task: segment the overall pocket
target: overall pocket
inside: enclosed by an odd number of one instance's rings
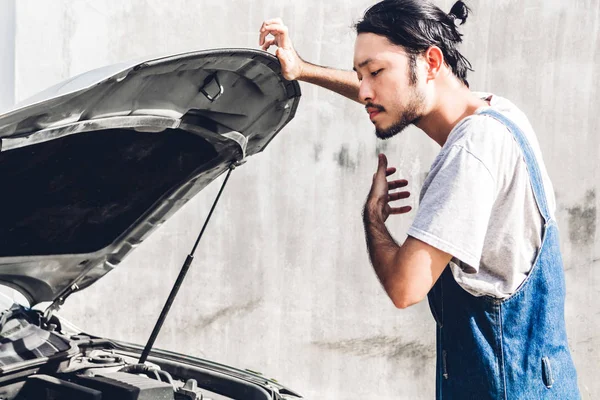
[[[552,386],[554,382],[550,360],[548,357],[543,357],[542,360],[542,375],[544,383],[547,388],[552,388]]]

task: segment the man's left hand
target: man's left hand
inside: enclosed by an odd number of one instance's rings
[[[387,157],[383,154],[379,154],[379,161],[377,170],[373,177],[373,183],[365,205],[365,217],[369,219],[376,218],[381,219],[384,223],[390,214],[403,214],[408,212],[412,209],[411,206],[393,207],[390,204],[391,202],[410,197],[410,192],[406,191],[394,191],[408,185],[408,181],[404,179],[398,180],[392,180],[388,181],[387,177],[395,173],[397,168],[387,166]]]

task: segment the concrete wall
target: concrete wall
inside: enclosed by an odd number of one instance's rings
[[[15,4],[14,0],[0,0],[0,92],[0,109],[11,106],[14,101],[14,92],[15,72],[14,68],[15,60]]]
[[[263,153],[236,170],[208,229],[190,273],[157,342],[157,346],[263,372],[314,399],[431,399],[434,386],[434,326],[425,302],[405,311],[396,310],[381,289],[366,256],[360,213],[376,164],[376,153],[384,150],[417,194],[425,173],[439,148],[416,128],[388,142],[377,143],[365,112],[359,105],[320,89],[303,84],[304,95],[295,119]],[[595,377],[600,361],[600,314],[598,310],[600,242],[595,239],[598,231],[600,122],[596,99],[600,96],[600,0],[501,0],[495,1],[471,0],[474,12],[464,27],[464,52],[476,69],[470,76],[471,87],[508,97],[528,114],[537,133],[556,192],[568,287],[567,312],[570,343],[578,369],[583,399],[600,398],[600,381]],[[335,67],[351,68],[354,36],[350,27],[372,1],[360,0],[196,1],[126,0],[63,1],[21,0],[16,4],[15,89],[17,101],[65,78],[99,66],[148,55],[218,47],[257,47],[257,30],[265,17],[282,16],[289,26],[298,52],[310,61]],[[71,297],[62,314],[93,333],[144,344],[181,266],[199,231],[220,183],[216,181],[168,222],[119,267],[90,289]],[[389,220],[390,229],[401,241],[414,213]],[[453,2],[446,0],[437,3],[448,12]]]

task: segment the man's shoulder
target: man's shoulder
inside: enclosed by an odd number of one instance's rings
[[[490,108],[499,113],[516,124],[521,130],[526,131],[532,130],[531,125],[525,113],[514,103],[510,100],[501,96],[489,93],[474,93],[481,98],[490,101]],[[495,121],[497,126],[501,125],[504,126],[502,123],[486,115],[486,117]],[[476,115],[476,117],[483,117],[484,115]]]
[[[483,113],[487,109],[493,110],[501,114],[513,122],[529,136],[533,134],[531,126],[526,116],[517,106],[507,99],[493,94],[488,93],[476,92],[477,96],[488,101],[490,106],[480,108],[476,112],[457,123],[450,133],[445,147],[458,146],[470,149],[493,147],[499,148],[500,144],[510,145],[512,141],[512,135],[506,125],[497,119]]]
[[[504,124],[496,119],[484,114],[477,113],[465,118],[456,125],[450,134],[447,142],[444,147],[450,148],[455,147],[461,147],[471,152],[478,153],[482,151],[498,149],[502,143],[508,143],[507,140],[511,139],[510,132]]]

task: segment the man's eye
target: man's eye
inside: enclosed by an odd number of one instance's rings
[[[374,77],[378,75],[383,69],[379,69],[379,70],[372,72],[371,75],[372,76]]]

